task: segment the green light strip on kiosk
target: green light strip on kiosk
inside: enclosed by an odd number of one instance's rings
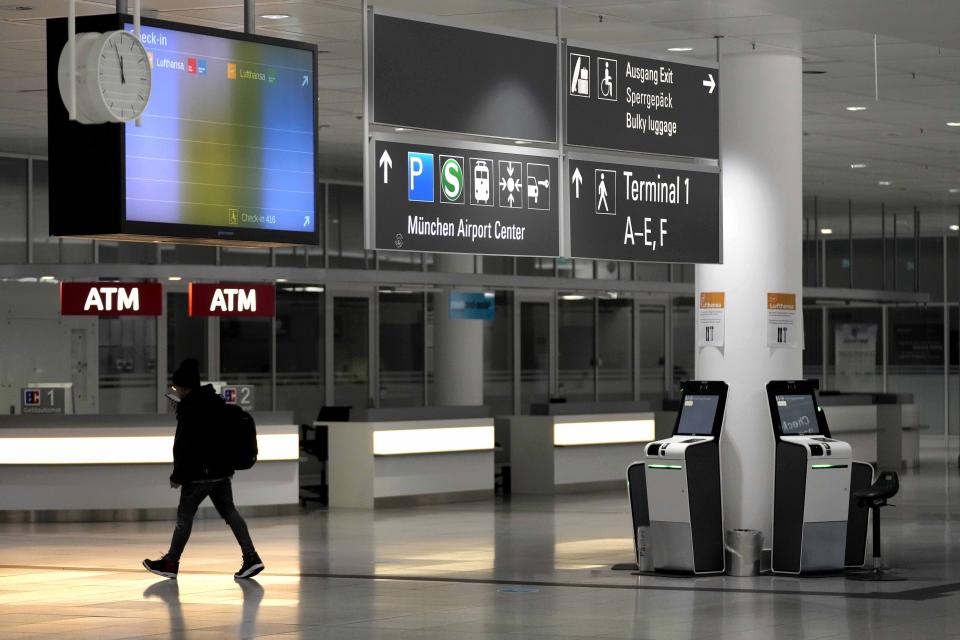
[[[814,469],[828,469],[843,468],[847,468],[848,465],[844,464],[816,464],[811,466]]]
[[[655,464],[651,464],[648,468],[655,469],[659,469],[678,470],[682,469],[682,465],[673,465]]]

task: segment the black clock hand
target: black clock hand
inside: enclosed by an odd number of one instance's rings
[[[123,68],[123,59],[119,52],[118,46],[115,42],[114,45],[115,51],[118,58],[120,69],[121,83],[125,85],[125,78]]]

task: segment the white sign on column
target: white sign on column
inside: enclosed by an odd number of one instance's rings
[[[771,348],[782,348],[803,349],[803,325],[797,305],[797,295],[793,293],[785,293],[767,292],[767,346]]]
[[[724,347],[725,320],[725,292],[700,292],[698,297],[697,316],[697,347]]]

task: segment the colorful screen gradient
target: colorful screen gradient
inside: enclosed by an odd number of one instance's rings
[[[308,232],[315,231],[314,65],[311,51],[173,30],[142,26],[141,38],[149,54],[153,76],[152,93],[140,127],[130,121],[126,126],[126,220],[137,222],[198,225],[226,228]]]

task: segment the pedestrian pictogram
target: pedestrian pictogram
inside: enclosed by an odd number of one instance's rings
[[[597,97],[602,100],[617,101],[617,60],[608,58],[597,57],[597,76],[598,84]]]
[[[612,170],[595,169],[595,195],[596,213],[604,215],[616,215],[616,172]]]
[[[492,159],[480,158],[470,158],[470,167],[469,167],[471,179],[470,196],[470,204],[480,206],[492,206],[494,203],[491,190],[491,185],[495,184],[494,175],[494,165]]]
[[[465,159],[461,156],[455,156],[439,155],[440,173],[440,180],[441,202],[449,204],[464,204],[465,200],[464,175],[463,168]]]
[[[551,188],[550,169],[549,165],[537,163],[527,163],[526,168],[526,188],[527,208],[534,210],[549,210],[551,201]]]
[[[499,160],[499,173],[500,177],[499,186],[499,206],[505,208],[523,208],[523,174],[521,162]]]
[[[569,92],[571,96],[585,97],[589,98],[591,94],[590,87],[590,79],[591,57],[587,55],[571,53],[570,58]]]

